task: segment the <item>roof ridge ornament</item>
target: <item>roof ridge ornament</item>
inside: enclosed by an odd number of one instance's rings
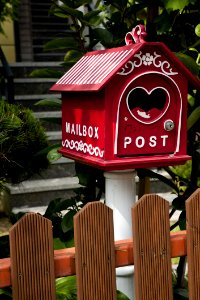
[[[130,45],[136,43],[134,44],[141,43],[145,42],[145,39],[147,35],[146,29],[144,25],[138,25],[132,29],[132,31],[127,33],[125,37],[125,41],[126,45]]]

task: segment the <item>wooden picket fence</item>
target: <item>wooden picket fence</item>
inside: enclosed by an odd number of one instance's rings
[[[170,234],[169,223],[169,203],[157,195],[145,195],[136,203],[132,209],[133,239],[114,242],[113,219],[112,210],[105,205],[99,202],[88,203],[74,218],[75,234],[75,248],[66,249],[53,251],[52,226],[51,221],[37,214],[29,213],[19,220],[10,230],[10,242],[11,258],[0,259],[0,288],[12,285],[13,291],[13,299],[24,300],[51,300],[56,299],[55,292],[55,277],[77,274],[78,300],[116,300],[116,290],[115,267],[135,264],[134,272],[136,296],[136,300],[172,300],[172,274],[171,257],[183,256],[188,255],[189,300],[200,300],[200,188],[186,201],[187,231]]]

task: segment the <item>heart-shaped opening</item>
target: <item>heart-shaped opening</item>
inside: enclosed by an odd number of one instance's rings
[[[129,109],[134,117],[138,120],[145,123],[149,123],[156,120],[162,116],[165,112],[168,107],[169,103],[169,93],[164,89],[159,87],[152,90],[150,92],[145,89],[140,87],[141,88],[136,88],[131,91],[128,95],[127,100],[127,104]]]

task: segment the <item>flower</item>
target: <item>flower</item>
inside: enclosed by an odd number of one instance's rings
[[[151,65],[153,61],[153,55],[149,54],[151,53],[145,53],[147,54],[142,56],[142,60],[144,65]]]

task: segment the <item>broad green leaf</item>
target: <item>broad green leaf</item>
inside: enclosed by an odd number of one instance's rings
[[[75,1],[74,2],[74,6],[75,8],[79,8],[81,6],[86,5],[91,3],[91,0],[77,0]]]
[[[61,158],[63,156],[57,151],[61,148],[59,147],[57,148],[55,148],[50,151],[49,152],[47,156],[47,157],[50,162],[54,162]]]
[[[36,78],[60,78],[63,74],[63,72],[56,70],[44,68],[45,69],[36,69],[32,71],[29,75],[29,77]]]
[[[191,51],[193,51],[198,53],[198,50],[196,48],[192,47],[188,49]]]
[[[70,211],[66,213],[62,220],[61,226],[64,233],[66,233],[73,229],[73,218],[76,213],[76,211],[74,211],[70,210]]]
[[[64,210],[67,210],[73,206],[77,205],[76,204],[76,199],[72,197],[72,198],[61,201],[58,205],[57,208],[60,212]]]
[[[177,288],[175,289],[174,290],[174,296],[177,295],[181,296],[181,298],[182,300],[187,299],[189,299],[188,296],[189,298],[188,294],[188,290],[186,289],[181,288]]]
[[[59,300],[77,300],[77,292],[76,281],[76,277],[74,276],[66,276],[68,277],[63,277],[56,279],[56,299]]]
[[[163,10],[163,12],[155,18],[155,22],[158,29],[158,33],[160,34],[160,33],[162,34],[169,31],[172,25],[173,20],[171,14],[168,13],[167,10]]]
[[[64,18],[67,19],[69,18],[68,14],[66,14],[62,12],[58,11],[59,12],[55,11],[54,10],[54,15],[60,18]]]
[[[64,11],[69,15],[78,19],[81,20],[83,19],[83,12],[75,8],[78,8],[80,5],[77,7],[73,8],[66,5],[63,5],[62,8],[63,13]]]
[[[179,60],[183,62],[182,63],[193,73],[193,75],[197,76],[199,73],[199,68],[197,64],[193,58],[185,54],[181,53],[175,53],[175,54]]]
[[[191,104],[189,105],[193,107],[195,102],[195,98],[191,95],[188,95],[188,103]]]
[[[79,46],[77,41],[72,37],[66,37],[62,38],[59,38],[52,40],[45,44],[44,49],[45,51],[49,51],[65,49],[79,49]]]
[[[55,198],[57,199],[53,199],[52,202],[51,200],[45,212],[44,217],[49,218],[51,219],[52,215],[58,213],[56,212],[60,212],[60,210],[58,208],[59,205],[62,200],[61,198]]]
[[[93,10],[95,11],[91,11],[85,14],[84,17],[85,20],[90,21],[91,18],[98,16],[101,11],[99,10]]]
[[[185,209],[185,204],[186,198],[182,196],[179,196],[175,198],[172,202],[173,209],[174,207],[176,210],[183,211],[181,210]]]
[[[62,101],[60,99],[56,98],[45,98],[47,99],[43,99],[39,101],[36,103],[35,104],[35,105],[40,106],[44,106],[57,108],[61,108],[61,105]]]
[[[104,46],[108,46],[111,45],[112,41],[113,41],[113,37],[111,33],[107,30],[102,28],[97,28],[92,30],[94,37],[101,42]]]
[[[84,17],[84,21],[88,21],[86,22],[91,26],[97,26],[101,24],[102,22],[102,18],[103,17],[99,16],[100,10],[95,10],[97,11],[92,11],[85,14]]]
[[[190,115],[188,118],[187,122],[187,126],[188,130],[192,128],[196,122],[200,119],[200,106],[198,106]]]
[[[77,62],[83,55],[84,54],[80,51],[76,50],[69,50],[66,54],[64,58],[64,62],[73,63]]]
[[[164,4],[166,9],[169,10],[182,10],[188,5],[190,1],[188,0],[162,0],[162,1]]]
[[[195,33],[199,38],[200,36],[200,24],[198,24],[195,28]]]
[[[41,155],[46,154],[47,155],[52,149],[56,148],[56,149],[62,146],[61,145],[60,143],[56,143],[56,144],[51,145],[45,148],[38,152],[36,152],[38,153],[34,155]]]
[[[117,291],[117,300],[130,300],[125,294],[118,290]]]
[[[12,293],[11,288],[2,288],[4,289],[0,289],[0,295],[8,296],[11,300],[12,298]]]

